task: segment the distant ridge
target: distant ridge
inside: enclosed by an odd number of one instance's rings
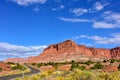
[[[89,61],[87,60],[96,61],[103,61],[105,59],[120,59],[120,47],[118,47],[111,49],[98,48],[88,47],[84,45],[77,45],[74,41],[70,40],[66,40],[66,41],[56,44],[51,45],[49,46],[45,49],[44,50],[41,54],[35,57],[29,57],[25,62],[25,59],[21,58],[17,61],[20,62],[24,60],[25,63],[26,61],[30,63],[34,62],[36,63],[40,63],[55,62],[64,62],[74,60],[79,62],[80,61]],[[15,62],[15,58],[10,58],[6,60],[4,61],[6,62]]]

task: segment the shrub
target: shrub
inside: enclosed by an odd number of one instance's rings
[[[78,69],[84,70],[85,68],[85,66],[83,65],[78,67],[80,68]]]
[[[91,73],[87,72],[88,71],[83,71],[76,69],[72,71],[71,74],[68,75],[65,80],[92,80],[92,76]]]
[[[39,76],[36,75],[32,77],[32,80],[39,80]]]
[[[35,64],[37,63],[32,63],[33,66],[37,65]]]
[[[69,70],[72,70],[78,66],[78,63],[77,65],[73,59],[71,62],[71,69]]]
[[[115,72],[109,72],[111,73],[104,72],[92,71],[94,70],[90,71],[92,70],[88,71],[85,70],[83,71],[79,69],[75,69],[71,71],[56,71],[50,72],[52,71],[48,72],[41,72],[40,74],[34,75],[33,76],[24,78],[16,79],[14,80],[120,80],[120,74],[119,76],[120,72],[119,71]]]
[[[39,76],[39,80],[46,80],[48,77],[49,76],[48,73],[44,72],[39,75],[37,76]]]
[[[115,60],[118,62],[120,62],[120,60]]]
[[[100,73],[100,75],[98,76],[100,79],[101,80],[101,79],[106,80],[115,80],[111,78],[113,77],[108,73]]]
[[[93,61],[92,63],[89,59],[88,61],[84,62],[84,64],[89,65],[93,63]]]
[[[103,63],[106,63],[107,61],[108,60],[103,60]]]
[[[92,69],[102,69],[104,66],[99,62],[98,62],[92,67],[90,68]]]
[[[16,78],[15,80],[22,80],[20,78]]]
[[[2,70],[2,68],[0,68],[0,73]]]
[[[38,69],[39,68],[44,64],[40,63],[38,64],[37,65]]]
[[[84,65],[80,66],[78,65],[80,64],[74,61],[71,61],[71,66],[70,70],[77,69],[79,69],[84,70],[85,68],[85,66]]]
[[[50,70],[46,72],[48,73],[46,74],[50,75],[54,72]]]
[[[60,66],[59,65],[58,63],[54,63],[52,66],[56,69]]]
[[[65,80],[64,77],[60,76],[58,76],[54,79],[57,80]]]
[[[111,58],[110,63],[114,63],[115,61],[116,60],[112,59]]]
[[[118,70],[120,70],[120,65],[119,63]]]
[[[24,76],[24,80],[29,80],[29,76]]]
[[[17,70],[17,69],[21,70],[25,70],[26,68],[23,66],[18,64],[14,66],[13,65],[12,70]]]
[[[13,65],[16,63],[10,62],[6,63],[8,64]]]

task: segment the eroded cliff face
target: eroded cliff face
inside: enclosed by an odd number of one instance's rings
[[[103,58],[111,58],[110,51],[109,49],[99,48],[89,48],[91,51],[94,57]]]
[[[42,52],[39,56],[35,57],[37,59],[34,59],[38,62],[58,62],[69,61],[70,57],[71,59],[76,57],[74,56],[77,55],[79,49],[77,48],[79,48],[77,44],[74,42],[70,40],[66,40],[68,41],[64,41],[63,43],[54,44],[47,47],[43,52],[43,54]],[[31,59],[28,60],[33,61]]]
[[[78,47],[76,43],[70,40],[66,40],[68,41],[64,41],[63,43],[60,43],[48,46],[43,52],[44,54],[47,53],[47,54],[50,53],[56,54],[63,53],[67,53],[65,52],[69,53],[73,52],[77,52],[78,48],[77,50]]]
[[[116,47],[116,48],[111,49],[110,53],[112,58],[116,59],[120,59],[120,47]]]
[[[83,45],[78,45],[74,42],[70,40],[66,40],[68,41],[65,41],[61,43],[56,44],[48,46],[40,55],[31,60],[30,58],[29,60],[31,63],[34,59],[37,62],[62,62],[74,60],[77,61],[85,61],[89,60],[96,61],[103,61],[105,59],[110,59],[114,57],[115,58],[119,59],[120,57],[118,54],[120,54],[119,49],[120,51],[120,49],[116,48],[118,49],[115,48],[114,50],[112,49],[96,48],[90,48]]]
[[[90,48],[83,45],[78,45],[74,42],[70,40],[67,40],[61,43],[55,44],[49,46],[39,55],[35,57],[29,57],[27,61],[28,62],[32,63],[33,62],[39,63],[42,62],[44,63],[49,62],[62,62],[74,60],[77,61],[85,61],[89,60],[96,61],[101,61],[105,59],[112,59],[110,58],[120,59],[120,47],[117,47],[112,49],[96,48]]]

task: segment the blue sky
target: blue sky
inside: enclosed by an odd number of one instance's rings
[[[30,56],[37,55],[45,48],[50,44],[61,42],[65,40],[70,39],[74,41],[78,44],[83,44],[88,46],[91,47],[114,48],[112,47],[120,46],[120,0],[0,0],[0,57],[1,55],[0,60],[2,60],[11,57],[26,57]]]

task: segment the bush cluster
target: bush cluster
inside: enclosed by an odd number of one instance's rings
[[[2,70],[2,68],[0,68],[0,73]]]
[[[14,66],[13,65],[12,70],[17,70],[18,69],[20,70],[24,70],[27,69],[23,66],[19,64],[18,64]]]
[[[118,69],[120,72],[120,65],[119,63]]]
[[[9,65],[14,65],[16,63],[10,62],[6,63]]]
[[[39,74],[32,76],[25,76],[24,79],[18,79],[18,78],[15,80],[120,80],[120,74],[119,76],[120,72],[113,72],[109,73],[105,72],[91,71],[84,71],[86,70],[83,71],[79,69],[75,69],[72,71],[52,71],[48,72],[50,71],[46,72],[42,72]]]
[[[78,69],[84,70],[85,68],[85,66],[84,65],[80,66],[79,63],[78,63],[73,60],[71,62],[71,69],[69,70]]]
[[[98,62],[92,67],[90,68],[93,69],[101,69],[105,67],[99,62]]]

